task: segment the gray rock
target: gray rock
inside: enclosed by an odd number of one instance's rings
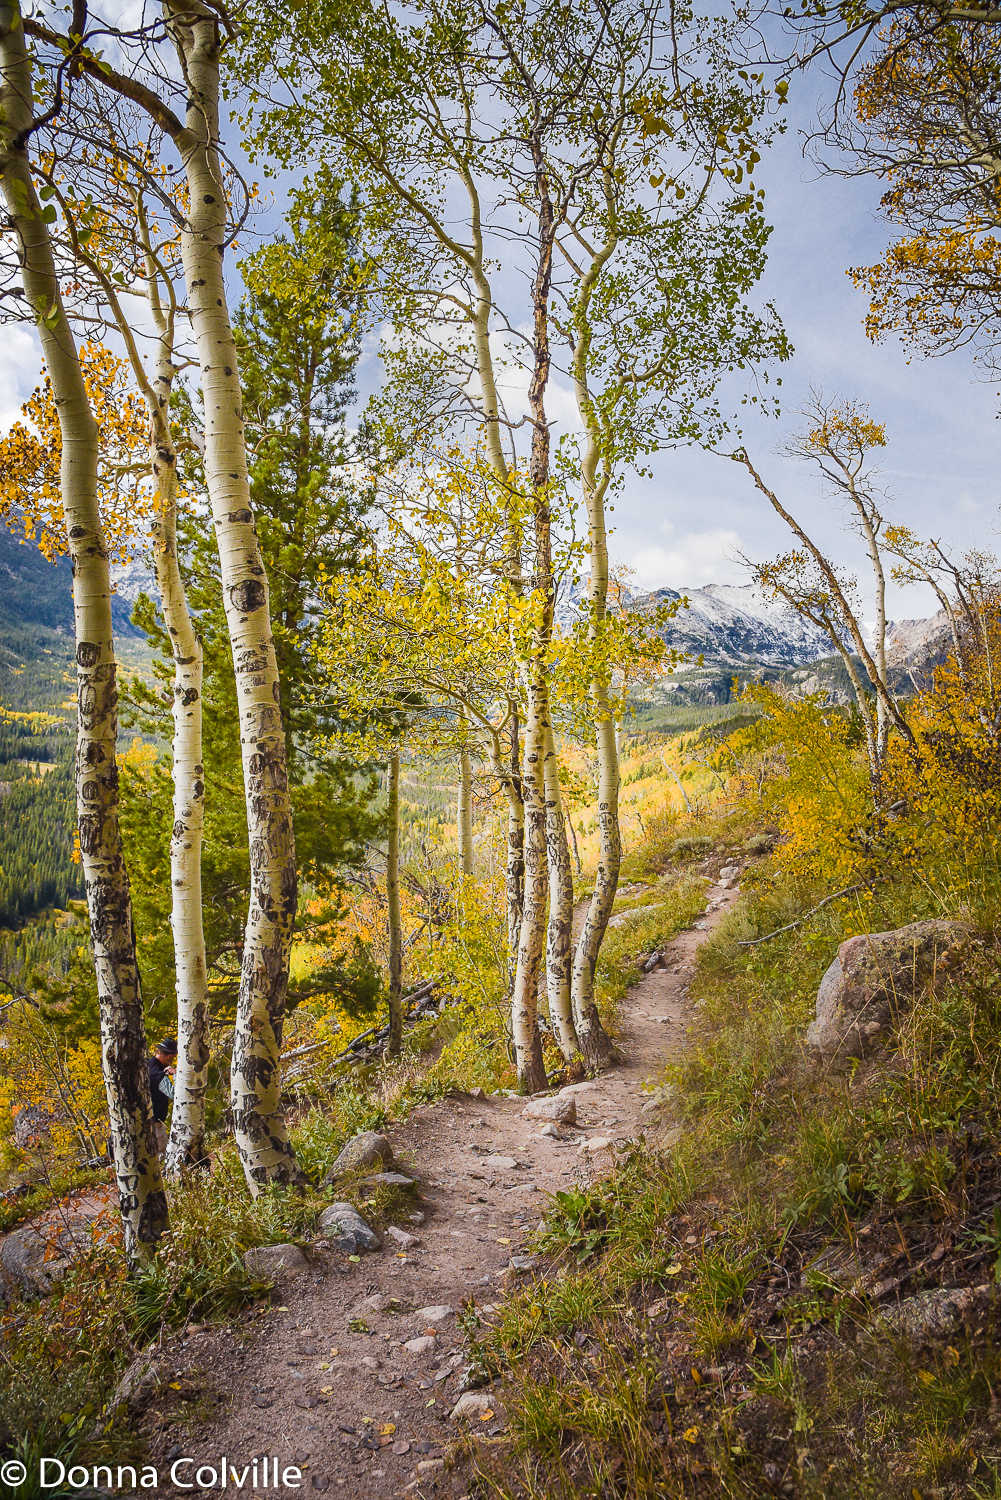
[[[421,1242],[419,1237],[396,1226],[389,1226],[386,1232],[387,1237],[403,1250],[409,1250],[419,1246]]]
[[[524,1117],[539,1119],[560,1124],[574,1125],[577,1119],[577,1110],[576,1101],[573,1095],[568,1096],[556,1095],[558,1096],[530,1100],[521,1112]]]
[[[91,1245],[90,1219],[82,1219],[69,1225],[28,1225],[7,1234],[0,1243],[0,1289],[9,1296],[47,1297],[62,1280],[75,1259]]]
[[[302,1251],[291,1243],[251,1248],[244,1256],[244,1265],[250,1275],[259,1279],[280,1279],[301,1274],[309,1269],[309,1263]]]
[[[533,1255],[519,1254],[515,1254],[510,1257],[510,1267],[517,1272],[528,1272],[533,1270],[538,1263],[537,1258]]]
[[[978,935],[966,924],[941,920],[929,920],[910,924],[894,931],[856,936],[841,944],[837,956],[824,975],[817,996],[815,1021],[807,1028],[806,1039],[826,1059],[864,1057],[881,1047],[920,993],[942,979],[963,960]]]
[[[338,1175],[349,1171],[373,1167],[380,1168],[391,1163],[393,1159],[392,1149],[386,1137],[374,1131],[367,1131],[359,1134],[347,1142],[322,1180],[321,1186],[330,1186]]]
[[[420,1355],[437,1348],[437,1341],[434,1335],[429,1334],[419,1336],[405,1342],[402,1347],[415,1354]]]
[[[362,1185],[366,1191],[371,1191],[381,1186],[386,1187],[397,1187],[405,1189],[412,1189],[417,1187],[413,1179],[398,1172],[380,1172],[365,1180]]]
[[[884,1311],[882,1321],[891,1332],[912,1342],[922,1343],[953,1336],[965,1329],[971,1329],[978,1319],[984,1317],[999,1293],[996,1286],[986,1284],[978,1286],[954,1289],[940,1288],[920,1293]]]
[[[894,1255],[878,1250],[865,1255],[861,1247],[858,1252],[849,1245],[837,1244],[826,1247],[806,1268],[801,1278],[801,1286],[806,1287],[820,1283],[832,1284],[857,1294],[871,1290],[883,1271],[893,1263]]]
[[[346,1254],[353,1254],[381,1249],[380,1241],[350,1203],[338,1202],[325,1209],[319,1220],[320,1232]]]
[[[29,1105],[20,1108],[14,1118],[13,1128],[14,1142],[18,1149],[24,1150],[34,1146],[39,1146],[49,1139],[50,1127],[54,1118],[53,1114],[40,1105]]]

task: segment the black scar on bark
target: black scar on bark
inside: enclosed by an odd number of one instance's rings
[[[80,526],[75,526],[70,529],[68,536],[71,541],[78,540],[86,535],[86,529]]]
[[[232,604],[235,609],[241,613],[248,614],[265,606],[265,590],[262,584],[256,579],[249,579],[231,586],[229,591]]]
[[[253,518],[250,508],[241,508],[227,513],[227,520],[231,523],[247,523],[251,522]]]
[[[100,657],[101,648],[99,643],[83,641],[78,644],[76,652],[76,660],[78,665],[87,669],[93,667]]]
[[[183,706],[188,706],[198,700],[199,695],[197,689],[189,688],[184,691],[181,701]]]

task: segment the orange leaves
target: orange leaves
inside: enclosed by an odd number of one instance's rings
[[[148,470],[148,422],[144,402],[131,387],[127,364],[98,343],[84,343],[79,353],[89,400],[101,434],[98,489],[106,542],[113,561],[125,563],[134,551],[144,518],[149,514],[150,498],[140,484]],[[0,441],[0,516],[11,529],[22,528],[27,539],[36,541],[43,555],[51,559],[67,550],[61,503],[60,476],[62,449],[60,426],[48,376],[21,408],[27,424],[17,421]]]

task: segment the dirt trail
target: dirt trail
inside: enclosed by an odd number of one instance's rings
[[[158,1494],[171,1493],[169,1470],[180,1457],[197,1460],[178,1477],[191,1481],[200,1464],[218,1467],[221,1454],[240,1470],[265,1456],[303,1471],[302,1494],[330,1491],[358,1498],[463,1493],[462,1480],[442,1472],[441,1453],[457,1428],[450,1418],[464,1361],[456,1316],[463,1300],[473,1296],[481,1307],[500,1299],[524,1235],[538,1225],[544,1195],[603,1173],[610,1161],[607,1149],[581,1155],[583,1142],[603,1137],[621,1145],[648,1127],[641,1087],[684,1044],[687,985],[694,951],[737,894],[712,887],[707,915],[665,949],[665,966],[643,977],[624,1003],[618,1039],[624,1061],[604,1077],[577,1086],[578,1123],[555,1138],[540,1135],[541,1121],[522,1117],[523,1099],[451,1099],[419,1109],[388,1132],[399,1164],[419,1180],[423,1225],[404,1224],[420,1241],[404,1252],[386,1236],[384,1250],[352,1263],[335,1251],[324,1258],[322,1267],[283,1284],[280,1306],[223,1330],[206,1330],[165,1345],[158,1355],[158,1383],[136,1421],[160,1475]],[[265,1493],[263,1464],[257,1462],[258,1495]],[[243,1491],[253,1493],[253,1469]]]

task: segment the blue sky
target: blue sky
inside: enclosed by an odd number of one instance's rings
[[[869,403],[873,418],[886,423],[888,446],[879,459],[882,482],[894,499],[886,512],[924,537],[938,537],[962,550],[976,543],[994,551],[997,541],[1001,430],[996,389],[979,381],[970,355],[961,353],[935,360],[911,360],[896,341],[875,348],[862,330],[868,302],[844,272],[850,266],[875,262],[890,238],[890,227],[878,218],[879,183],[824,175],[802,154],[803,132],[793,124],[755,175],[766,189],[768,214],[775,228],[761,294],[775,302],[797,353],[781,371],[783,416],[776,422],[743,411],[741,423],[747,447],[764,478],[821,543],[851,569],[858,562],[857,543],[843,532],[843,516],[807,469],[772,452],[785,433],[797,425],[796,412],[812,385]],[[632,480],[616,513],[612,555],[633,568],[641,585],[699,586],[711,582],[746,582],[746,574],[731,557],[737,547],[753,558],[775,555],[788,544],[784,527],[742,469],[712,455],[685,450],[658,455],[650,481]],[[888,607],[895,618],[923,616],[935,607],[929,591],[893,588]],[[801,125],[810,122],[822,77],[794,79],[792,100]]]

